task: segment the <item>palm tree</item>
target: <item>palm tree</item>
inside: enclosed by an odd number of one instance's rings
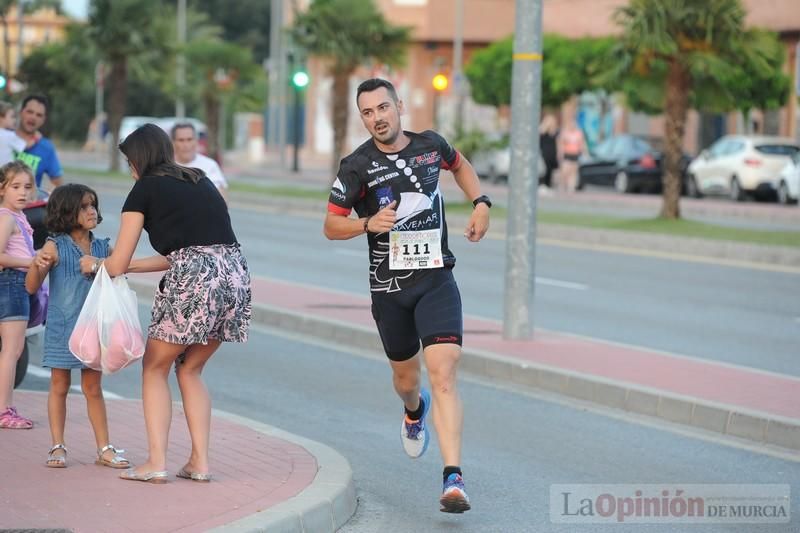
[[[332,164],[335,172],[344,151],[351,97],[349,83],[357,68],[371,61],[395,66],[403,63],[410,33],[410,28],[390,25],[376,7],[372,0],[314,0],[306,12],[297,13],[291,32],[295,42],[311,55],[320,57],[327,61],[329,74],[333,77],[333,89],[332,108],[334,143]]]
[[[161,53],[166,56],[168,37],[171,26],[164,25],[160,0],[92,0],[89,13],[89,31],[92,39],[109,67],[108,82],[108,124],[112,139],[110,150],[110,170],[119,169],[119,154],[117,147],[119,140],[118,131],[126,109],[128,70],[130,63],[147,54]]]
[[[208,155],[213,158],[219,160],[221,149],[218,142],[220,111],[224,95],[228,93],[240,82],[248,80],[255,74],[257,67],[250,50],[235,44],[211,38],[205,39],[193,39],[186,45],[186,55],[191,84],[199,91],[205,112],[205,118],[208,129]]]
[[[740,0],[630,0],[629,4],[616,10],[614,17],[623,30],[616,56],[618,74],[634,74],[660,83],[663,89],[663,102],[659,103],[665,114],[665,158],[661,217],[671,219],[680,218],[681,169],[680,162],[687,114],[695,91],[712,87],[725,91],[715,80],[729,79],[731,70],[744,54],[752,54],[754,50],[748,50],[744,28],[745,12]]]

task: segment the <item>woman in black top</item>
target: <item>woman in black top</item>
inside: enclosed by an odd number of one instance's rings
[[[200,170],[175,164],[171,140],[162,129],[148,123],[129,135],[120,145],[120,150],[127,158],[132,176],[136,181],[123,206],[119,233],[114,250],[103,264],[111,277],[131,272],[167,271],[156,292],[143,362],[142,392],[149,453],[146,463],[123,472],[122,479],[162,483],[167,481],[166,462],[167,438],[171,420],[171,399],[168,381],[169,370],[174,363],[192,443],[191,457],[177,475],[195,481],[210,481],[208,451],[211,402],[200,372],[222,342],[243,342],[247,340],[251,311],[250,275],[232,228],[226,204],[214,185]],[[143,228],[147,232],[152,246],[160,255],[143,259],[131,260]],[[81,259],[83,272],[95,272],[101,262],[88,256]]]
[[[545,172],[540,180],[540,184],[542,184],[549,188],[552,188],[552,178],[553,172],[558,168],[557,137],[558,131],[555,116],[547,114],[542,120],[539,129],[540,152],[545,165]]]

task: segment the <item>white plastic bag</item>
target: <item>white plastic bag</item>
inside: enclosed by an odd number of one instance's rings
[[[137,300],[135,292],[130,289],[124,276],[118,276],[112,280],[102,264],[95,277],[69,340],[70,351],[88,367],[97,370],[102,370],[104,374],[111,374],[131,364],[143,356],[145,346],[137,309]]]

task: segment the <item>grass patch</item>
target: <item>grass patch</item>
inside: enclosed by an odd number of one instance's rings
[[[129,172],[114,171],[95,169],[89,169],[81,167],[74,167],[64,166],[63,169],[66,176],[83,176],[97,178],[105,178],[117,180],[130,180],[131,176]]]
[[[800,247],[800,231],[781,231],[740,228],[716,225],[686,219],[672,220],[658,218],[644,219],[631,219],[598,214],[543,211],[537,212],[537,223],[556,224],[597,229],[631,231],[666,235],[678,237],[691,237],[722,241],[729,241],[767,245],[775,245],[793,247]],[[471,203],[446,203],[447,212],[452,213],[469,214],[472,210]],[[506,219],[507,209],[492,207],[492,217],[496,219]]]
[[[251,183],[237,182],[231,182],[228,189],[232,192],[250,193],[281,197],[307,199],[322,201],[326,201],[329,196],[329,190],[319,190],[311,188],[307,188],[287,186],[268,186]]]
[[[716,225],[686,219],[670,220],[658,218],[644,219],[627,219],[602,215],[556,212],[538,212],[538,222],[611,230],[621,230],[660,234],[681,237],[692,237],[708,239],[770,245],[776,245],[794,247],[800,247],[800,231],[780,231],[740,228]]]

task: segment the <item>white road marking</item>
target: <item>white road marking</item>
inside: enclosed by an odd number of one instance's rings
[[[28,367],[27,372],[37,377],[44,378],[50,380],[50,371],[32,364],[29,364]],[[124,397],[108,391],[104,389],[103,392],[104,397],[110,399],[124,399]],[[82,392],[80,386],[74,385],[69,389],[76,392]]]
[[[566,248],[597,251],[602,252],[655,258],[688,262],[708,264],[730,267],[794,274],[800,274],[800,268],[795,266],[761,263],[750,261],[709,257],[687,254],[630,248],[626,248],[621,246],[592,244],[545,238],[537,238],[537,244],[555,246]],[[497,240],[505,240],[505,237],[501,237]]]
[[[588,286],[583,284],[547,278],[540,277],[536,277],[535,282],[539,284],[574,290],[587,290],[590,288]]]

